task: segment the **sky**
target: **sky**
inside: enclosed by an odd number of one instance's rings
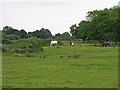
[[[86,20],[86,16],[88,11],[98,10],[102,10],[105,8],[110,8],[114,6],[118,5],[119,0],[0,0],[0,30],[2,30],[4,26],[6,26],[7,25],[19,30],[23,29],[28,32],[32,31],[39,30],[42,28],[49,29],[54,36],[57,32],[58,33],[70,32],[70,26],[74,25],[72,24],[77,24],[81,22],[79,21]]]

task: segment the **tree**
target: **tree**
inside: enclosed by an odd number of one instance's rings
[[[47,29],[41,28],[41,30],[37,30],[32,32],[28,32],[28,35],[31,37],[32,36],[40,38],[48,38],[52,37],[52,36],[51,32]]]
[[[42,28],[40,31],[40,38],[48,38],[52,37],[52,36],[51,32],[47,29]]]
[[[20,37],[23,38],[27,38],[27,32],[23,29],[21,30],[20,31]]]
[[[3,29],[3,32],[6,32],[13,29],[13,28],[9,26],[5,26]]]
[[[5,26],[2,31],[3,37],[3,38],[8,39],[15,40],[20,38],[20,34],[19,30],[15,29],[13,29],[13,28],[9,26]]]
[[[118,11],[118,7],[112,7],[114,8],[107,9],[101,10],[103,11],[93,11],[92,15],[94,13],[94,12],[98,14],[94,14],[90,22],[91,22],[90,25],[91,26],[93,27],[90,27],[89,38],[91,38],[92,40],[91,36],[93,36],[93,40],[94,39],[99,40],[106,40],[104,41],[108,40],[113,41],[119,41],[117,40],[118,38],[118,34],[117,36],[118,28],[118,17],[117,19],[118,13],[117,15]],[[94,15],[97,15],[95,18]],[[90,16],[91,16],[91,15],[87,15]]]
[[[112,41],[116,42],[120,41],[120,37],[119,39],[120,34],[117,33],[120,33],[120,30],[118,28],[120,24],[120,18],[118,18],[118,10],[120,13],[120,8],[117,7],[119,6],[115,6],[109,9],[105,8],[104,10],[98,10],[90,11],[88,12],[86,17],[86,21],[81,21],[78,26],[75,24],[70,27],[72,36],[75,36],[77,39],[80,38],[84,40],[82,41],[87,40],[96,40],[100,41],[101,40],[106,41],[110,40],[108,41]]]
[[[34,31],[30,34],[35,37],[40,38],[40,34],[39,30],[35,30],[37,31]]]
[[[70,40],[70,34],[68,32],[64,32],[63,34],[62,32],[62,36],[63,40]]]
[[[78,28],[78,34],[83,41],[84,41],[89,38],[87,36],[89,29],[89,21],[84,21],[84,20],[80,22]]]
[[[71,26],[70,29],[71,31],[69,32],[73,35],[71,36],[75,36],[78,40],[80,37],[78,33],[78,28],[76,24],[75,24]]]
[[[59,33],[55,34],[55,37],[60,37],[61,35],[62,34]]]
[[[20,36],[16,35],[6,35],[5,34],[4,39],[15,40],[21,39],[20,38]]]
[[[55,34],[55,39],[60,40],[70,40],[70,34],[67,32],[65,32],[61,34],[59,33]]]

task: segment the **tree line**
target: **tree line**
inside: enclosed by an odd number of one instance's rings
[[[120,12],[120,8],[117,6],[115,6],[109,9],[105,8],[104,10],[98,10],[90,11],[87,13],[86,20],[81,21],[78,25],[76,24],[72,25],[70,28],[71,31],[69,32],[73,35],[71,36],[75,36],[75,38],[80,39],[84,40],[82,41],[91,40],[96,40],[101,41],[99,40],[107,41],[111,41],[116,42],[120,41],[120,32],[119,28],[120,24],[120,18],[118,18]]]
[[[39,30],[34,31],[32,32],[28,32],[28,33],[23,29],[21,30],[15,29],[10,26],[5,26],[2,31],[2,38],[5,39],[16,40],[25,38],[36,37],[42,39],[50,39],[65,40],[69,40],[70,38],[70,34],[67,32],[61,33],[63,34],[58,33],[54,35],[52,35],[49,29],[46,29],[42,28]]]
[[[66,32],[62,33],[63,34],[58,33],[54,35],[52,35],[49,29],[40,28],[42,29],[34,31],[33,32],[29,32],[27,33],[24,29],[20,30],[15,29],[9,26],[5,26],[2,31],[2,38],[5,39],[15,40],[20,39],[26,38],[35,37],[42,39],[50,39],[65,40],[80,39],[84,41],[89,40],[96,40],[101,41],[99,40],[110,41],[116,42],[120,41],[120,32],[119,28],[120,24],[120,18],[118,18],[120,12],[120,8],[117,6],[115,6],[109,9],[105,8],[104,10],[100,10],[88,11],[86,18],[86,20],[82,20],[77,26],[77,24],[73,24],[70,28],[70,32]],[[71,36],[70,34],[71,32]]]

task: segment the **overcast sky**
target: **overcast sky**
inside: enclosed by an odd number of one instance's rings
[[[69,32],[70,30],[70,26],[74,24],[78,24],[81,21],[87,19],[85,18],[86,16],[88,11],[99,10],[103,10],[104,8],[108,8],[118,5],[119,0],[1,0],[0,3],[0,29],[2,30],[3,27],[7,25],[19,30],[23,29],[27,31],[28,32],[32,31],[39,30],[42,28],[49,29],[53,35],[57,33]]]

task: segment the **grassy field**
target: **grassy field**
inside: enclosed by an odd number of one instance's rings
[[[32,57],[20,57],[12,56],[11,54],[3,53],[3,79],[2,84],[3,82],[3,88],[117,88],[118,86],[118,48],[108,47],[102,47],[82,46],[76,46],[72,47],[68,46],[55,46],[53,47],[44,47],[44,51],[42,52],[38,52],[34,53],[38,56]]]

